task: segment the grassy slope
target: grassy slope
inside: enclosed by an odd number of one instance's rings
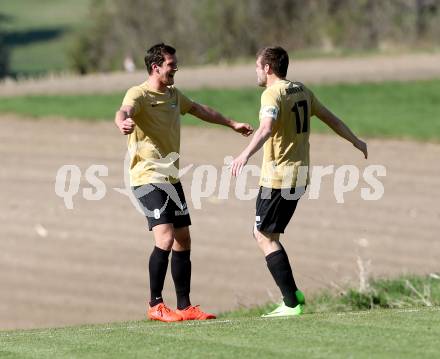
[[[346,357],[367,358],[371,357],[380,358],[432,358],[440,355],[440,313],[439,308],[412,310],[379,310],[364,312],[314,314],[292,319],[269,319],[251,318],[170,324],[143,321],[115,324],[57,329],[8,332],[0,333],[1,348],[0,355],[5,358],[84,358],[174,358],[265,358],[274,357],[281,358],[304,357],[337,358]]]
[[[440,138],[440,80],[398,83],[400,82],[389,82],[378,84],[354,84],[313,86],[313,90],[323,102],[337,114],[358,134],[379,137],[400,137],[436,140]],[[55,116],[94,120],[101,119],[112,120],[115,111],[120,105],[123,94],[108,95],[48,96],[35,96],[2,98],[0,102],[0,112],[11,112],[39,117],[46,116]],[[260,89],[223,90],[209,90],[184,91],[197,102],[205,103],[238,120],[251,122],[257,126]],[[313,131],[321,132],[328,130],[320,121],[314,120],[312,124]],[[183,122],[187,124],[200,124],[200,121],[190,116],[185,116]]]
[[[426,306],[440,306],[440,277],[434,273],[429,276],[422,276],[406,275],[392,279],[381,278],[377,279],[369,279],[367,287],[362,292],[356,289],[350,288],[346,290],[341,290],[337,295],[332,291],[322,291],[311,296],[307,296],[305,310],[307,314],[330,312],[345,312],[372,309],[398,309],[419,307]],[[268,304],[264,306],[252,308],[245,308],[222,314],[223,318],[257,317],[274,309],[275,304]]]
[[[362,293],[352,289],[338,296],[327,292],[308,299],[308,314],[298,318],[261,319],[258,315],[269,307],[244,309],[222,315],[219,320],[204,322],[188,322],[171,324],[143,321],[53,329],[0,332],[0,358],[45,358],[49,357],[64,358],[80,357],[97,358],[185,358],[258,358],[277,357],[281,358],[304,357],[338,358],[342,357],[373,358],[431,358],[440,356],[440,276],[433,274],[426,277],[405,276],[391,280],[385,279],[370,281],[368,290]],[[380,309],[368,311],[346,311],[370,307],[377,308],[401,308],[397,309]],[[426,304],[435,306],[426,308]]]
[[[55,0],[19,0],[15,1],[7,0],[1,0],[0,13],[8,17],[7,21],[3,23],[3,27],[13,36],[10,40],[12,51],[10,62],[12,73],[38,74],[50,71],[65,70],[68,66],[67,50],[72,38],[72,32],[83,25],[89,6],[90,0],[65,0],[61,1]]]

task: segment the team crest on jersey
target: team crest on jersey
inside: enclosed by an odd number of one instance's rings
[[[260,119],[267,117],[274,119],[276,119],[278,115],[278,108],[275,106],[265,106],[261,108],[260,113]]]

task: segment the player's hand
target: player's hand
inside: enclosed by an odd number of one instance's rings
[[[237,176],[242,172],[243,168],[246,164],[248,160],[248,157],[242,154],[241,154],[231,162],[231,172],[233,176]]]
[[[366,143],[360,140],[359,140],[352,144],[364,154],[366,160],[368,158],[368,154],[367,145]]]
[[[247,137],[253,133],[253,129],[252,126],[246,123],[233,122],[233,130],[237,132],[242,134],[242,135]]]
[[[130,118],[125,119],[125,120],[118,123],[118,127],[120,130],[122,134],[126,135],[131,134],[134,130],[135,126],[135,122]]]

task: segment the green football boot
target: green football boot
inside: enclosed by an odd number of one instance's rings
[[[302,314],[303,313],[303,309],[301,304],[299,304],[295,307],[293,308],[286,306],[284,302],[282,302],[278,307],[273,310],[273,311],[266,314],[262,315],[262,318],[283,317],[297,316]]]
[[[298,303],[302,305],[305,305],[305,298],[304,293],[300,290],[298,289],[295,293]]]

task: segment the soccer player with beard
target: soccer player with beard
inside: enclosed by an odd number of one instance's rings
[[[261,96],[260,124],[250,143],[231,165],[232,174],[237,176],[253,154],[263,147],[263,161],[260,180],[260,188],[256,203],[256,218],[253,235],[265,256],[268,268],[283,296],[283,303],[263,317],[293,316],[302,314],[305,301],[303,293],[297,288],[287,254],[280,242],[280,237],[293,215],[300,196],[304,193],[308,183],[310,119],[314,115],[324,122],[336,133],[350,142],[368,158],[366,143],[357,138],[341,120],[322,105],[310,90],[302,83],[286,80],[289,58],[287,53],[282,47],[268,47],[258,51],[256,65],[258,85],[266,88]]]

